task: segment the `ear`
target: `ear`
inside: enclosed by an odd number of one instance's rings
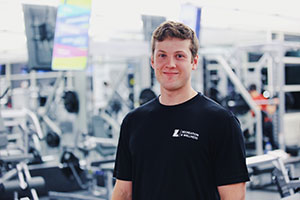
[[[192,63],[192,70],[196,70],[197,69],[199,56],[197,55],[196,55],[193,60]]]
[[[154,70],[155,67],[154,66],[154,58],[152,54],[151,57],[151,66]]]

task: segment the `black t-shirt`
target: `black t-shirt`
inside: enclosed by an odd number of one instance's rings
[[[218,195],[217,186],[249,181],[245,158],[245,152],[243,138],[239,124],[233,114],[200,93],[191,99],[179,105],[169,106],[162,105],[157,98],[129,113],[124,119],[121,128],[114,173],[114,177],[121,180],[133,181],[133,200],[181,200],[185,199],[192,200],[214,200],[219,199]]]

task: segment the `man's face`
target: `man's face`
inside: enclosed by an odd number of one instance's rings
[[[156,78],[160,84],[161,90],[172,91],[178,91],[191,88],[191,71],[196,69],[197,64],[198,60],[198,56],[192,59],[192,55],[189,46],[190,48],[191,41],[187,39],[188,40],[184,40],[177,38],[168,38],[163,41],[156,41],[154,54],[152,55],[151,60],[152,66],[155,71]]]

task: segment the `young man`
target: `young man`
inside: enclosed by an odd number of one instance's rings
[[[240,200],[245,199],[245,182],[249,180],[245,159],[243,137],[237,120],[231,113],[193,89],[191,85],[191,71],[196,69],[198,61],[198,41],[193,30],[181,23],[168,21],[160,25],[154,32],[152,38],[152,51],[151,62],[157,79],[160,84],[160,96],[146,104],[129,113],[124,119],[122,124],[117,153],[114,175],[117,179],[112,198],[114,200],[213,200],[219,199],[226,200]]]

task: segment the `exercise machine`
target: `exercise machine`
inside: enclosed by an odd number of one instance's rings
[[[274,151],[270,151],[266,154],[262,155],[249,157],[246,159],[247,167],[253,170],[253,168],[258,168],[264,165],[268,164],[273,166],[271,174],[272,174],[272,178],[277,187],[278,192],[279,192],[282,199],[287,200],[297,200],[299,199],[300,185],[300,180],[299,178],[291,177],[291,168],[287,167],[288,159],[288,154],[281,150],[276,150]]]

